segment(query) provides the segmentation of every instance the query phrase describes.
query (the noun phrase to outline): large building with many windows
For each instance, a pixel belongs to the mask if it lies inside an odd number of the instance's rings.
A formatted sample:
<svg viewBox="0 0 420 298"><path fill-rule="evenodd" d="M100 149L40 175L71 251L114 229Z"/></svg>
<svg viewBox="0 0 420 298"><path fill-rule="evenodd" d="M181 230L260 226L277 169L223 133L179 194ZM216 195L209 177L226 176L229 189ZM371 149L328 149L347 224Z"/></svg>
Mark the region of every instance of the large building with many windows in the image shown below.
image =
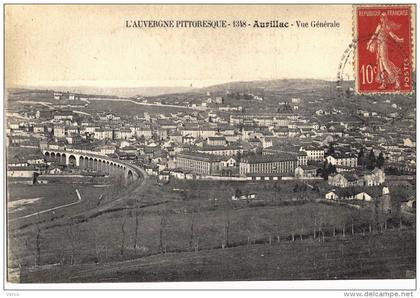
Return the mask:
<svg viewBox="0 0 420 298"><path fill-rule="evenodd" d="M195 152L185 152L177 155L176 160L176 167L181 169L185 171L190 171L197 174L208 175L212 175L216 173L220 172L220 163L221 159L218 156L201 153Z"/></svg>
<svg viewBox="0 0 420 298"><path fill-rule="evenodd" d="M248 176L254 174L273 174L281 176L282 175L292 175L294 172L298 162L296 155L285 153L279 153L281 154L265 155L257 155L248 157L244 157L241 162L239 171L241 176Z"/></svg>

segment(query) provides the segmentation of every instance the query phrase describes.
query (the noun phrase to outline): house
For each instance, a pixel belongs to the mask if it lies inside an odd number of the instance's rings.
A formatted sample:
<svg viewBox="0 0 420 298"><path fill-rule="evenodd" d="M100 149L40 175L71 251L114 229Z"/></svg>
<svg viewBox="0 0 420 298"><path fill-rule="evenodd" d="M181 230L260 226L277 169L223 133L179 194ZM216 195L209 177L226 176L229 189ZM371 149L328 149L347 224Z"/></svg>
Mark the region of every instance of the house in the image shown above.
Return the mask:
<svg viewBox="0 0 420 298"><path fill-rule="evenodd" d="M182 139L182 143L185 144L193 144L195 140L195 137L187 135L185 136L183 136Z"/></svg>
<svg viewBox="0 0 420 298"><path fill-rule="evenodd" d="M411 211L416 209L416 199L414 198L412 199L411 199L404 203L404 209L407 209Z"/></svg>
<svg viewBox="0 0 420 298"><path fill-rule="evenodd" d="M28 156L27 155L27 160L26 160L29 165L41 165L46 163L46 160L44 155L40 152L38 153L40 154L32 154Z"/></svg>
<svg viewBox="0 0 420 298"><path fill-rule="evenodd" d="M209 137L215 137L217 132L218 131L214 128L210 127L197 127L199 126L192 127L188 125L185 125L183 129L181 130L181 134L184 136L191 136L195 138L200 138L198 137L205 139Z"/></svg>
<svg viewBox="0 0 420 298"><path fill-rule="evenodd" d="M330 200L338 200L339 196L337 193L337 191L333 190L334 191L330 191L325 194L325 199Z"/></svg>
<svg viewBox="0 0 420 298"><path fill-rule="evenodd" d="M79 100L79 95L75 94L69 94L68 97L69 100Z"/></svg>
<svg viewBox="0 0 420 298"><path fill-rule="evenodd" d="M170 175L169 171L161 171L160 173L159 171L158 178L161 181L169 181L170 179Z"/></svg>
<svg viewBox="0 0 420 298"><path fill-rule="evenodd" d="M329 164L339 166L357 167L357 156L348 154L334 154L327 156L325 159Z"/></svg>
<svg viewBox="0 0 420 298"><path fill-rule="evenodd" d="M114 139L114 131L113 129L109 127L104 127L106 128L95 129L94 138L97 139L101 140L110 139Z"/></svg>
<svg viewBox="0 0 420 298"><path fill-rule="evenodd" d="M358 200L367 201L372 201L373 199L373 197L368 193L364 191L363 191L361 192L360 192L354 195L354 199Z"/></svg>
<svg viewBox="0 0 420 298"><path fill-rule="evenodd" d="M237 165L237 160L235 158L231 157L226 160L221 160L221 163L222 167L226 167L227 168L232 167L236 167Z"/></svg>
<svg viewBox="0 0 420 298"><path fill-rule="evenodd" d="M54 92L54 99L56 100L60 100L62 98L63 94L60 92Z"/></svg>
<svg viewBox="0 0 420 298"><path fill-rule="evenodd" d="M168 136L170 141L176 143L180 144L181 143L182 143L183 138L181 133L177 132L175 132L169 135Z"/></svg>
<svg viewBox="0 0 420 298"><path fill-rule="evenodd" d="M57 111L54 115L53 119L56 120L73 120L73 112L71 111Z"/></svg>
<svg viewBox="0 0 420 298"><path fill-rule="evenodd" d="M65 126L63 125L54 125L54 136L58 138L61 138L66 136L67 134L67 130Z"/></svg>
<svg viewBox="0 0 420 298"><path fill-rule="evenodd" d="M316 177L317 173L317 167L313 166L299 165L295 170L295 178L300 179Z"/></svg>
<svg viewBox="0 0 420 298"><path fill-rule="evenodd" d="M369 172L364 173L363 177L361 177L359 185L364 186L377 186L382 185L385 181L385 174L384 170L377 168L375 168L375 169Z"/></svg>
<svg viewBox="0 0 420 298"><path fill-rule="evenodd" d="M225 146L227 143L226 138L223 136L215 136L213 137L208 137L207 140L207 144L210 146Z"/></svg>
<svg viewBox="0 0 420 298"><path fill-rule="evenodd" d="M29 166L8 166L7 175L7 177L14 177L29 178L33 178L35 174L39 174L40 173L38 169L32 165L27 165Z"/></svg>
<svg viewBox="0 0 420 298"><path fill-rule="evenodd" d="M130 128L126 127L123 127L118 130L115 130L114 135L114 139L128 139L132 137L134 135Z"/></svg>
<svg viewBox="0 0 420 298"><path fill-rule="evenodd" d="M137 149L135 146L131 146L130 144L130 146L126 146L122 148L118 148L120 149L116 152L120 159L128 159L133 160L137 158Z"/></svg>
<svg viewBox="0 0 420 298"><path fill-rule="evenodd" d="M306 153L308 157L308 161L320 161L324 160L324 149L320 148L312 147L304 147L306 148L301 148L300 151L306 152Z"/></svg>
<svg viewBox="0 0 420 298"><path fill-rule="evenodd" d="M237 195L232 196L232 200L236 201L237 200L241 199L242 200L249 200L256 199L256 194L252 193L248 193L250 194L239 195L241 196L235 196Z"/></svg>
<svg viewBox="0 0 420 298"><path fill-rule="evenodd" d="M403 145L406 147L415 148L416 146L416 141L411 139L412 138L407 137L409 138L404 138L403 141Z"/></svg>
<svg viewBox="0 0 420 298"><path fill-rule="evenodd" d="M145 125L142 125L134 127L135 135L135 136L139 138L142 137L147 138L145 139L151 138L153 134L152 130L149 126Z"/></svg>
<svg viewBox="0 0 420 298"><path fill-rule="evenodd" d="M356 200L370 202L376 199L381 199L382 205L386 205L387 201L389 198L389 192L388 188L384 187L385 188L377 187L357 187L359 186L353 187L349 187L331 190L325 194L325 200Z"/></svg>
<svg viewBox="0 0 420 298"><path fill-rule="evenodd" d="M63 170L58 167L53 167L49 169L48 172L50 174L55 175L62 174L63 172Z"/></svg>
<svg viewBox="0 0 420 298"><path fill-rule="evenodd" d="M343 188L348 186L348 181L346 177L345 178L344 173L339 173L337 174L328 176L328 184L332 186L339 187Z"/></svg>
<svg viewBox="0 0 420 298"><path fill-rule="evenodd" d="M102 145L104 146L100 146L96 149L98 149L101 155L103 155L114 154L116 150L116 147L112 145Z"/></svg>
<svg viewBox="0 0 420 298"><path fill-rule="evenodd" d="M67 143L70 144L80 144L82 140L82 137L80 135L76 134L72 134L66 137L66 139Z"/></svg>
<svg viewBox="0 0 420 298"><path fill-rule="evenodd" d="M33 127L33 132L36 134L41 134L45 132L45 126L42 124L35 124Z"/></svg>
<svg viewBox="0 0 420 298"><path fill-rule="evenodd" d="M170 176L176 179L185 179L186 170L185 172L184 170L177 168L174 169L170 171Z"/></svg>

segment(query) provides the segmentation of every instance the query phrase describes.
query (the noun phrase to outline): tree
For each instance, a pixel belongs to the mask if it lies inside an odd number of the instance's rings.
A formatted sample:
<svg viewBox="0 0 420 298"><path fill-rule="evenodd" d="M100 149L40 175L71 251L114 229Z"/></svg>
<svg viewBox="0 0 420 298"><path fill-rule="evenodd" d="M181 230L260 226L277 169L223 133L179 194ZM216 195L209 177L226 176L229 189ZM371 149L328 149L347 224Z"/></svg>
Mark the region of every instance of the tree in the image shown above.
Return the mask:
<svg viewBox="0 0 420 298"><path fill-rule="evenodd" d="M125 239L126 233L125 229L126 221L126 217L127 216L123 215L123 220L121 226L121 231L122 233L121 238L122 236L121 241L120 254L122 255L124 254L125 246Z"/></svg>
<svg viewBox="0 0 420 298"><path fill-rule="evenodd" d="M376 157L372 148L371 150L368 157L367 166L368 169L373 170L375 168L376 164Z"/></svg>
<svg viewBox="0 0 420 298"><path fill-rule="evenodd" d="M38 224L36 226L36 266L38 266L40 265L41 255L41 230Z"/></svg>
<svg viewBox="0 0 420 298"><path fill-rule="evenodd" d="M240 189L238 187L235 192L235 197L238 198L242 196L242 193Z"/></svg>
<svg viewBox="0 0 420 298"><path fill-rule="evenodd" d="M236 155L236 158L239 162L241 160L242 156L241 152L239 150Z"/></svg>
<svg viewBox="0 0 420 298"><path fill-rule="evenodd" d="M139 221L140 223L139 217L141 216L140 205L139 207L139 202L140 201L136 200L135 215L135 227L134 244L134 248L135 250L138 246L138 239Z"/></svg>
<svg viewBox="0 0 420 298"><path fill-rule="evenodd" d="M227 247L229 246L230 220L230 212L231 207L230 203L228 199L226 199L225 218L223 233L224 238L222 242L222 247Z"/></svg>
<svg viewBox="0 0 420 298"><path fill-rule="evenodd" d="M376 166L379 168L383 168L383 167L385 163L385 161L384 156L382 152L381 151L376 161Z"/></svg>
<svg viewBox="0 0 420 298"><path fill-rule="evenodd" d="M332 164L330 163L329 162L327 170L327 174L330 175L330 174L334 173L334 168Z"/></svg>
<svg viewBox="0 0 420 298"><path fill-rule="evenodd" d="M142 144L144 144L146 140L144 135L142 134L139 139L139 142Z"/></svg>
<svg viewBox="0 0 420 298"><path fill-rule="evenodd" d="M166 210L163 210L161 213L160 227L159 234L159 248L161 253L166 253L166 248L167 250L166 243L166 229L167 221L166 214Z"/></svg>
<svg viewBox="0 0 420 298"><path fill-rule="evenodd" d="M276 182L273 187L275 192L276 192L280 195L278 197L280 201L280 197L281 189L280 183Z"/></svg>
<svg viewBox="0 0 420 298"><path fill-rule="evenodd" d="M327 155L333 155L335 152L335 150L332 142L331 144L330 142L329 147L327 153Z"/></svg>
<svg viewBox="0 0 420 298"><path fill-rule="evenodd" d="M361 166L365 165L365 151L364 147L362 147L359 152L358 155L357 160L358 158L358 165L363 165Z"/></svg>
<svg viewBox="0 0 420 298"><path fill-rule="evenodd" d="M200 202L198 202L198 206L193 210L192 209L190 213L191 215L190 236L190 243L189 243L191 251L192 250L198 250L198 246L199 240L196 224L197 216L199 219L200 215Z"/></svg>
<svg viewBox="0 0 420 298"><path fill-rule="evenodd" d="M321 176L324 180L328 180L328 174L329 176L328 167L329 165L327 161L325 159L323 166L323 168L321 170Z"/></svg>

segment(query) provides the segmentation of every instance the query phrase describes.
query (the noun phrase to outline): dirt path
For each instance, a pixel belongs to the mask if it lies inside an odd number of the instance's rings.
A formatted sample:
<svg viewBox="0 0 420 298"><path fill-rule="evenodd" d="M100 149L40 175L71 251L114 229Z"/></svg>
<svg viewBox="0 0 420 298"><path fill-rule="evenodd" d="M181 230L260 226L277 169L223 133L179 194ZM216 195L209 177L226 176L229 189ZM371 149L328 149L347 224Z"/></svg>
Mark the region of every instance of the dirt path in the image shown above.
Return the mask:
<svg viewBox="0 0 420 298"><path fill-rule="evenodd" d="M178 105L164 104L146 103L138 102L133 100L127 99L118 99L100 98L92 98L89 100L94 101L117 101L121 102L123 101L128 102L139 105L150 106L162 107L171 108L169 107L176 108L184 109L201 110L198 108L190 107Z"/></svg>

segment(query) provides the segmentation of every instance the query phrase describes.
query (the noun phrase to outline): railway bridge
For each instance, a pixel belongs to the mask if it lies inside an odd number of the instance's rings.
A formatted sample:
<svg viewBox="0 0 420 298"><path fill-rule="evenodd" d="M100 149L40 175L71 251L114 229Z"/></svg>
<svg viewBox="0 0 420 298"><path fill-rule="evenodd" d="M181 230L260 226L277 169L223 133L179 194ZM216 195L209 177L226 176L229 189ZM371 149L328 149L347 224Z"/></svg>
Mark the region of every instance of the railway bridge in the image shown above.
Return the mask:
<svg viewBox="0 0 420 298"><path fill-rule="evenodd" d="M41 148L41 150L44 156L52 158L71 166L78 167L82 169L90 169L103 172L108 175L123 175L127 184L128 184L138 179L144 175L144 171L136 165L131 164L106 156L100 155L96 152L85 150L64 148L66 149Z"/></svg>

